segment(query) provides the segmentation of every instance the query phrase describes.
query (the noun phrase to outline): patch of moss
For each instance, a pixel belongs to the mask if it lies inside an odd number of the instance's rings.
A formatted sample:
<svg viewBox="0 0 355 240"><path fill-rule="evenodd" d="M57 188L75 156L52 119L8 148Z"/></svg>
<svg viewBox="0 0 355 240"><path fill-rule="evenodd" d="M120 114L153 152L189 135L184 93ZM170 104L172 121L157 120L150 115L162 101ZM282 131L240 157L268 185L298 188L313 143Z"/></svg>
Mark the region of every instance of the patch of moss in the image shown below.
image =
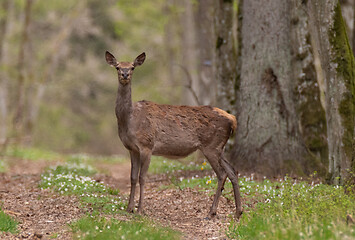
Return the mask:
<svg viewBox="0 0 355 240"><path fill-rule="evenodd" d="M354 58L349 42L346 31L345 24L342 17L340 4L338 3L335 8L334 19L334 24L329 34L329 39L332 46L333 46L335 55L332 61L337 64L337 74L343 77L345 86L349 90L345 92L342 100L339 107L339 112L342 118L342 123L344 127L345 131L343 137L343 141L345 153L348 159L353 159L352 153L353 155L354 133L354 128L355 124L354 120L355 114L355 63ZM353 170L355 170L354 160L351 165Z"/></svg>

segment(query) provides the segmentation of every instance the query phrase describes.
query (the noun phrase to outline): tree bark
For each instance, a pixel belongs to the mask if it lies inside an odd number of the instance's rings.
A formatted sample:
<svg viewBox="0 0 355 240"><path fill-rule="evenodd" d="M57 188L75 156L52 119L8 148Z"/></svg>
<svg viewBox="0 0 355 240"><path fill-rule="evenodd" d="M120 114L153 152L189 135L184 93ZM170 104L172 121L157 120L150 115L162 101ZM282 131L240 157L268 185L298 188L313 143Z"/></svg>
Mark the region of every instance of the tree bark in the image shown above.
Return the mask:
<svg viewBox="0 0 355 240"><path fill-rule="evenodd" d="M294 81L296 84L294 89L295 93L295 97L296 109L298 117L300 131L303 139L308 149L318 157L321 161L322 165L319 165L317 161L313 163L315 169L322 169L321 174L326 175L326 167L328 164L328 159L326 123L325 112L321 103L320 84L317 80L317 76L312 49L312 44L310 34L308 16L305 10L305 6L301 1L295 0L291 0L291 46L292 58L291 63L293 74L292 74Z"/></svg>
<svg viewBox="0 0 355 240"><path fill-rule="evenodd" d="M2 2L1 9L2 14L0 21L0 146L5 144L7 137L7 120L8 116L7 101L8 82L7 77L5 73L4 66L4 58L3 53L5 42L7 32L8 14L10 6L10 0L5 0Z"/></svg>
<svg viewBox="0 0 355 240"><path fill-rule="evenodd" d="M352 42L352 49L354 57L355 55L355 0L353 0L353 30L352 28L353 32L352 37L353 35Z"/></svg>
<svg viewBox="0 0 355 240"><path fill-rule="evenodd" d="M195 14L196 26L196 33L198 57L197 61L198 63L198 94L199 102L203 105L214 105L216 96L216 82L214 78L213 60L215 39L214 36L214 16L215 0L199 0L197 4L197 9Z"/></svg>
<svg viewBox="0 0 355 240"><path fill-rule="evenodd" d="M233 7L234 1L229 1L219 0L217 3L215 25L216 38L215 45L216 57L215 61L216 69L215 78L217 82L217 100L216 105L226 111L235 114L234 108L236 95L235 90L236 80L237 74L236 70L237 62L237 57L235 40L233 32L234 22L234 13Z"/></svg>
<svg viewBox="0 0 355 240"><path fill-rule="evenodd" d="M28 44L29 40L29 28L31 20L31 16L32 10L33 0L27 0L25 6L25 17L24 21L19 52L18 59L17 67L19 72L18 79L18 84L16 90L17 90L16 95L16 101L15 114L13 119L13 123L15 135L15 139L19 140L23 132L24 116L25 94L25 87L26 69L26 65L27 67L25 56L26 48Z"/></svg>
<svg viewBox="0 0 355 240"><path fill-rule="evenodd" d="M348 175L348 171L351 166L354 172L354 149L355 103L355 67L354 58L348 40L339 2L336 0L315 0L307 2L308 13L310 20L311 33L320 56L320 60L325 80L325 93L326 105L325 109L327 124L327 131L329 154L329 170L331 182L335 184L343 183Z"/></svg>
<svg viewBox="0 0 355 240"><path fill-rule="evenodd" d="M181 26L184 26L179 31L181 38L182 61L179 65L182 70L184 78L183 79L186 87L183 91L183 104L193 105L194 104L199 104L199 100L194 96L198 96L198 77L196 69L197 69L196 54L196 33L194 17L194 11L192 2L189 0L182 1L184 12L181 16Z"/></svg>
<svg viewBox="0 0 355 240"><path fill-rule="evenodd" d="M237 169L256 172L268 176L281 175L285 173L293 173L298 174L307 173L310 155L301 139L298 127L297 116L293 100L294 80L292 76L291 57L290 24L291 5L289 1L279 0L269 0L263 1L249 0L243 2L242 43L242 58L240 86L237 96L238 121L239 125L236 135L236 142L232 158Z"/></svg>

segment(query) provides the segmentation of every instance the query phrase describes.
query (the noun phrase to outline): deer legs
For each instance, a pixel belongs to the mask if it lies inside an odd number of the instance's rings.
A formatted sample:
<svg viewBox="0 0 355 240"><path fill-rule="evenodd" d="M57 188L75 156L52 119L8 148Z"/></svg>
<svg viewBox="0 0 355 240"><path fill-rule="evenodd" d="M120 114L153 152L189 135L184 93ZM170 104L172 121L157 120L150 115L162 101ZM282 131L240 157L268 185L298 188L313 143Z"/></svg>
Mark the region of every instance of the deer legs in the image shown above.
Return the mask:
<svg viewBox="0 0 355 240"><path fill-rule="evenodd" d="M208 160L211 165L217 176L218 184L215 196L209 213L207 217L208 218L214 217L216 215L219 199L221 195L227 176L231 181L233 186L235 203L236 205L236 217L239 218L242 213L241 206L240 194L238 180L238 176L235 172L233 168L228 161L224 157L223 153L219 153L217 154L213 152L209 152L208 150L203 151L205 156Z"/></svg>
<svg viewBox="0 0 355 240"><path fill-rule="evenodd" d="M138 209L138 213L141 213L143 211L144 189L146 175L150 162L151 153L150 151L146 151L138 152L131 151L130 153L131 159L131 188L129 201L127 209L127 212L133 212L134 210L134 201L136 186L138 180L138 176L139 174L140 195Z"/></svg>
<svg viewBox="0 0 355 240"><path fill-rule="evenodd" d="M131 188L129 201L127 209L127 213L128 212L132 213L134 209L134 199L136 186L138 178L140 163L140 156L139 152L135 152L131 151L130 153L131 161Z"/></svg>
<svg viewBox="0 0 355 240"><path fill-rule="evenodd" d="M141 162L141 166L139 178L140 190L140 195L138 209L138 213L142 213L143 211L144 190L146 175L150 163L151 153L152 152L146 151L141 153L141 159L140 157Z"/></svg>
<svg viewBox="0 0 355 240"><path fill-rule="evenodd" d="M218 184L216 192L212 205L208 214L207 218L211 218L215 216L216 215L219 199L222 193L223 189L227 176L226 171L225 173L224 169L215 161L218 160L218 155L213 156L213 154L205 154L205 158L206 157L211 165L217 176Z"/></svg>
<svg viewBox="0 0 355 240"><path fill-rule="evenodd" d="M233 168L228 161L227 161L222 152L221 157L221 163L222 167L223 167L232 183L234 192L234 196L236 208L236 217L238 220L242 213L241 203L239 186L238 179L238 174L236 174Z"/></svg>

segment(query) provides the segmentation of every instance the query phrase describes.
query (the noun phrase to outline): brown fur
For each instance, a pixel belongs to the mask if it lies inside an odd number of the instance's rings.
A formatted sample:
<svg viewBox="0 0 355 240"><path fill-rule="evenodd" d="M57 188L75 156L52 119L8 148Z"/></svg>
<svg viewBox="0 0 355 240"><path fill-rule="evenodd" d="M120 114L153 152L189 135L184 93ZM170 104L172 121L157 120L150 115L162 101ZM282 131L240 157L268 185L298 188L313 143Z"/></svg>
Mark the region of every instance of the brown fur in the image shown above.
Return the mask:
<svg viewBox="0 0 355 240"><path fill-rule="evenodd" d="M209 217L216 215L218 202L227 176L229 177L233 185L236 207L236 216L238 217L242 214L238 181L238 177L229 163L223 155L224 147L231 134L236 128L237 123L235 117L220 109L207 106L178 106L157 104L149 101L140 101L133 104L131 98L131 80L134 67L141 65L145 59L145 54L143 53L137 57L133 63L121 62L117 62L113 55L106 51L106 59L107 63L116 68L118 73L119 84L116 102L116 113L119 137L126 148L130 151L131 161L131 189L129 202L127 211L132 212L134 208L134 199L136 183L137 183L139 174L140 194L138 212L143 211L143 205L145 178L150 162L151 155L159 155L171 158L177 158L184 157L197 150L201 150L209 162L216 173L218 181L218 185L215 197L209 213Z"/></svg>

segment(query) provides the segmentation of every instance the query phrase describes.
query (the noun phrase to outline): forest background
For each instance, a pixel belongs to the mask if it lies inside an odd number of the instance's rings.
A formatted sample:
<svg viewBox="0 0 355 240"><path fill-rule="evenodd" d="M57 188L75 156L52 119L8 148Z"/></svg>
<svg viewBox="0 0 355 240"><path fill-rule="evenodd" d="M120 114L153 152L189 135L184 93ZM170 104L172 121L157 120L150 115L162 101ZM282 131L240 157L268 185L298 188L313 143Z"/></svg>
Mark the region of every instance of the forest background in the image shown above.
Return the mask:
<svg viewBox="0 0 355 240"><path fill-rule="evenodd" d="M289 0L258 1L208 0L134 0L108 1L90 0L83 1L1 0L0 12L0 142L3 149L12 144L31 146L67 153L85 152L99 155L125 154L126 151L118 139L114 110L117 87L117 77L115 71L107 66L104 57L106 49L115 54L119 61L131 61L143 51L148 55L145 64L135 71L132 84L134 101L145 99L159 103L197 105L204 104L216 106L236 115L239 123L238 131L228 149L231 158L238 170L246 172L257 172L271 176L287 173L301 175L317 171L332 182L354 181L355 163L355 90L354 57L351 49L355 49L354 24L355 1L305 1Z"/></svg>

